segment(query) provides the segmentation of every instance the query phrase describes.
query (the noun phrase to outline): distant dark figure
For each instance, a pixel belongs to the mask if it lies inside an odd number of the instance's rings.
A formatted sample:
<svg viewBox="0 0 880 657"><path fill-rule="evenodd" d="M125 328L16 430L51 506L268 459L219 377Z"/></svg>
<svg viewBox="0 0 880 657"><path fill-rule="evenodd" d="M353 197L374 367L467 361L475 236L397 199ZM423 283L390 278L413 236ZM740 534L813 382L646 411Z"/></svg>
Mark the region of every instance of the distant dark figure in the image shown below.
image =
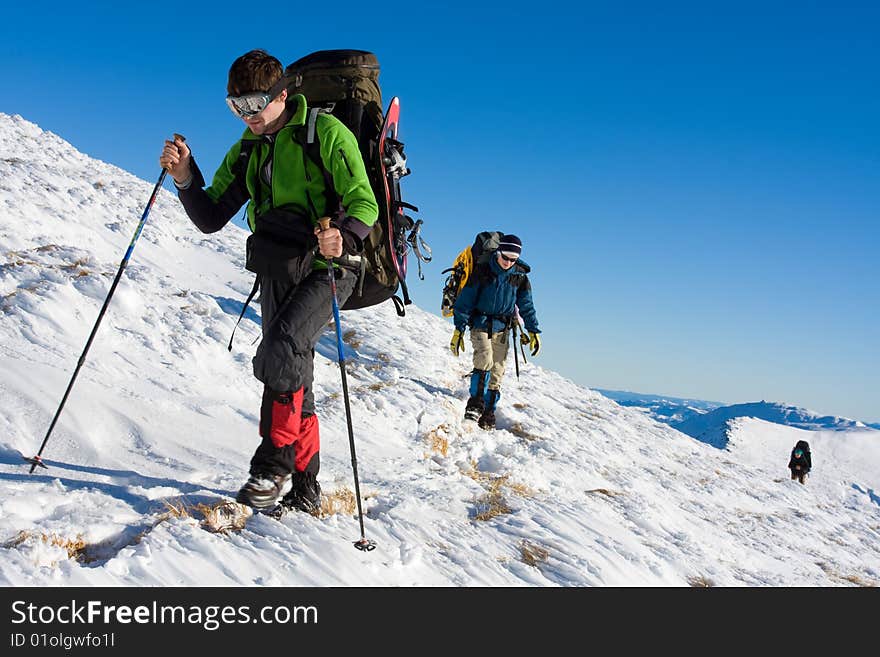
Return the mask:
<svg viewBox="0 0 880 657"><path fill-rule="evenodd" d="M811 455L809 446L807 441L801 440L796 445L792 451L788 466L791 471L791 480L797 480L804 485L806 476L811 470Z"/></svg>

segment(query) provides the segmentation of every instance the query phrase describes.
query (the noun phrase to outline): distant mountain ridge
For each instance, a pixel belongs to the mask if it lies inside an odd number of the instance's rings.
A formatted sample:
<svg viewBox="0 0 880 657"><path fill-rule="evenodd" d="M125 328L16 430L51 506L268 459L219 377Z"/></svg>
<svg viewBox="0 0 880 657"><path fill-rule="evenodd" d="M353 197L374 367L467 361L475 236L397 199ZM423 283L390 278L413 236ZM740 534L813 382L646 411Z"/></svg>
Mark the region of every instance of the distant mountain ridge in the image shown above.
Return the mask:
<svg viewBox="0 0 880 657"><path fill-rule="evenodd" d="M665 424L674 425L695 416L699 416L724 405L723 403L710 401L633 392L592 388L604 396L614 401L620 405L642 411L657 421Z"/></svg>
<svg viewBox="0 0 880 657"><path fill-rule="evenodd" d="M824 430L837 431L855 429L871 429L880 430L880 423L864 423L860 421L832 415L820 415L813 411L792 405L765 401L726 405L720 402L625 391L592 388L622 406L641 411L655 420L668 425L686 434L717 447L722 447L726 444L733 425L730 421L743 417L753 417L773 423L811 431Z"/></svg>
<svg viewBox="0 0 880 657"><path fill-rule="evenodd" d="M737 418L750 417L778 424L811 431L826 430L837 431L857 429L869 429L868 425L859 421L837 416L821 415L809 410L781 403L763 401L719 407L701 415L695 415L672 426L683 433L718 447L724 446L731 432L731 422Z"/></svg>

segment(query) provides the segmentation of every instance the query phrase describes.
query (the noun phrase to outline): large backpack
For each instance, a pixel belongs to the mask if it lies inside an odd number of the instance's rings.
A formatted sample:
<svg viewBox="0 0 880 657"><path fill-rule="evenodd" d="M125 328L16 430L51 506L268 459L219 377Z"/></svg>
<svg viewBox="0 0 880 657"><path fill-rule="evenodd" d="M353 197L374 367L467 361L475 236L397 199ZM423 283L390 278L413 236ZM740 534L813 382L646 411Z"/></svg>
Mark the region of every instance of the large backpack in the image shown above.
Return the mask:
<svg viewBox="0 0 880 657"><path fill-rule="evenodd" d="M459 253L451 267L440 273L449 273L444 285L441 304L441 312L444 317L452 317L454 305L460 292L465 286L476 266L490 261L492 254L499 246L500 240L504 233L500 231L484 231L477 234L472 245L468 246Z"/></svg>
<svg viewBox="0 0 880 657"><path fill-rule="evenodd" d="M791 458L805 463L808 468L811 468L811 457L810 448L808 442L804 440L799 440L796 444L792 451ZM795 453L799 451L801 452L801 456L797 457Z"/></svg>
<svg viewBox="0 0 880 657"><path fill-rule="evenodd" d="M405 283L398 271L405 275L408 243L415 245L421 221L415 222L402 212L402 208L418 209L397 199L389 199L379 145L384 120L381 93L378 81L380 68L377 58L373 53L359 50L326 50L312 53L290 64L285 70L290 93L305 95L310 112L305 139L305 151L323 172L328 190L327 209L340 207L331 181L322 163L314 123L314 112L329 112L349 128L357 139L379 210L378 218L364 242L362 275L354 292L342 306L343 311L375 305L390 298L394 300L398 314L404 316L404 305L410 303ZM409 172L402 157L403 145L395 141L396 153L404 163L402 176ZM389 236L389 216L394 217L396 235ZM396 295L399 287L403 292L403 302ZM417 256L426 261L431 258L423 258L415 247ZM412 229L408 238L403 235Z"/></svg>

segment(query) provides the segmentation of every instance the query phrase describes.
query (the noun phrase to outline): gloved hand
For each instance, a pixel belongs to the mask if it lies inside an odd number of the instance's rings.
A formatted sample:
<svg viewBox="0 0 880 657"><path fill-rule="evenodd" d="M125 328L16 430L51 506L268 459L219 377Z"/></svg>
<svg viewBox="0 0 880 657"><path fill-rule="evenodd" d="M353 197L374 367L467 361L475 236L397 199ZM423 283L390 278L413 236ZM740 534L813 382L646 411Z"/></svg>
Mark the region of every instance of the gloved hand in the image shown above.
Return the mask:
<svg viewBox="0 0 880 657"><path fill-rule="evenodd" d="M538 333L528 332L528 336L525 333L521 334L520 340L523 345L527 345L530 347L532 356L537 356L541 348L541 341Z"/></svg>
<svg viewBox="0 0 880 657"><path fill-rule="evenodd" d="M464 345L463 334L461 330L455 329L452 338L450 342L450 349L455 356L459 356L459 353L464 350Z"/></svg>

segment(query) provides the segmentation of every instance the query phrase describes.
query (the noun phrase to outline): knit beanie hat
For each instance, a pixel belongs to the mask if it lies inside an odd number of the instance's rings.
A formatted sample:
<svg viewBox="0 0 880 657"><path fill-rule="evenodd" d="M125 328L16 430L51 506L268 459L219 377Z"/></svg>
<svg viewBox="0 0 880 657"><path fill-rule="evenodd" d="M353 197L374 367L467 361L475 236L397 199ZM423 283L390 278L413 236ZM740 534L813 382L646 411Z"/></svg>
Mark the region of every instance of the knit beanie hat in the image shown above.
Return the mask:
<svg viewBox="0 0 880 657"><path fill-rule="evenodd" d="M518 256L521 254L522 248L522 242L516 235L506 234L501 237L498 249L501 252L512 255L514 254Z"/></svg>

